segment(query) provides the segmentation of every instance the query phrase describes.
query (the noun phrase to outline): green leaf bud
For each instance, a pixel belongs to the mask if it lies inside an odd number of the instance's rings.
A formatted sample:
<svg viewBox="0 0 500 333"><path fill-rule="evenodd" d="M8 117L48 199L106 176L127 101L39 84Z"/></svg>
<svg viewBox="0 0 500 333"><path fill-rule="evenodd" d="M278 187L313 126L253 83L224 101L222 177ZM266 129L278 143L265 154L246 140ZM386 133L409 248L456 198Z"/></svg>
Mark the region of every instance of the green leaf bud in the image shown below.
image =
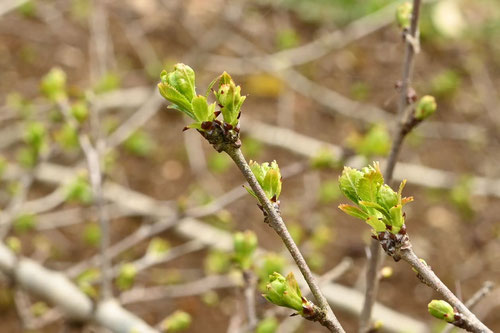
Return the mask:
<svg viewBox="0 0 500 333"><path fill-rule="evenodd" d="M42 94L50 100L54 102L60 101L66 98L66 75L64 71L59 68L53 68L43 77L41 83L40 87Z"/></svg>
<svg viewBox="0 0 500 333"><path fill-rule="evenodd" d="M258 270L258 275L261 280L267 280L269 276L275 272L282 272L285 266L285 259L278 254L270 252L264 255L260 266Z"/></svg>
<svg viewBox="0 0 500 333"><path fill-rule="evenodd" d="M154 237L150 242L148 246L147 252L147 256L150 256L154 258L158 258L163 256L169 251L170 247L171 247L169 242L161 238L157 237Z"/></svg>
<svg viewBox="0 0 500 333"><path fill-rule="evenodd" d="M396 10L396 20L398 24L399 27L403 29L409 29L411 24L411 21L413 6L410 2L406 2L399 5Z"/></svg>
<svg viewBox="0 0 500 333"><path fill-rule="evenodd" d="M100 226L96 223L90 223L85 226L83 233L83 239L85 243L91 246L97 246L100 244L102 235L101 234L101 230Z"/></svg>
<svg viewBox="0 0 500 333"><path fill-rule="evenodd" d="M179 63L174 66L174 72L167 73L166 77L162 75L162 82L166 81L170 85L179 91L186 99L190 101L196 96L195 85L195 74L192 68L182 63Z"/></svg>
<svg viewBox="0 0 500 333"><path fill-rule="evenodd" d="M215 94L217 100L221 107L221 111L225 122L233 126L237 126L240 111L242 105L246 98L246 96L241 96L241 86L236 86L234 82L231 78L228 73L225 72L221 75L219 88Z"/></svg>
<svg viewBox="0 0 500 333"><path fill-rule="evenodd" d="M50 308L49 307L45 302L40 301L31 305L30 310L34 317L40 317L49 311Z"/></svg>
<svg viewBox="0 0 500 333"><path fill-rule="evenodd" d="M74 118L80 123L82 123L88 118L89 114L88 108L86 103L84 101L81 101L74 103L71 108L71 113Z"/></svg>
<svg viewBox="0 0 500 333"><path fill-rule="evenodd" d="M231 258L227 253L220 251L210 251L206 257L204 263L205 270L207 274L221 274L225 273L229 270L230 266L230 262Z"/></svg>
<svg viewBox="0 0 500 333"><path fill-rule="evenodd" d="M191 324L192 320L191 315L186 312L178 310L169 316L162 322L161 327L163 332L171 333L178 332L188 329Z"/></svg>
<svg viewBox="0 0 500 333"><path fill-rule="evenodd" d="M426 95L421 98L418 103L416 107L415 116L415 118L419 120L423 120L434 114L437 108L437 104L434 97L429 95Z"/></svg>
<svg viewBox="0 0 500 333"><path fill-rule="evenodd" d="M34 229L36 225L36 215L29 213L24 213L19 215L14 219L13 226L14 230L19 233L22 233L30 231Z"/></svg>
<svg viewBox="0 0 500 333"><path fill-rule="evenodd" d="M122 290L130 289L134 283L137 273L137 268L131 263L124 263L120 268L119 274L116 280L116 284L119 289Z"/></svg>
<svg viewBox="0 0 500 333"><path fill-rule="evenodd" d="M29 145L36 154L40 153L42 149L46 147L47 141L47 132L45 127L42 123L38 122L32 122L27 125L23 137L26 144Z"/></svg>
<svg viewBox="0 0 500 333"><path fill-rule="evenodd" d="M252 257L257 247L258 242L257 237L254 232L248 230L244 232L238 232L234 234L233 239L235 258L236 262L240 265L242 269L249 269L252 263Z"/></svg>
<svg viewBox="0 0 500 333"><path fill-rule="evenodd" d="M267 198L273 201L277 200L281 192L282 187L282 183L280 170L278 165L275 160L270 164L266 162L259 165L256 161L250 161L250 168L254 174L258 182L262 188L265 193ZM252 190L248 189L249 193L256 197Z"/></svg>
<svg viewBox="0 0 500 333"><path fill-rule="evenodd" d="M71 150L75 149L79 147L79 142L77 130L69 123L64 123L61 128L54 133L54 139L62 148L67 150Z"/></svg>
<svg viewBox="0 0 500 333"><path fill-rule="evenodd" d="M269 282L266 287L267 291L263 296L270 302L276 305L293 309L302 315L303 305L302 307L303 301L301 292L293 273L289 273L286 278L276 272L269 276Z"/></svg>
<svg viewBox="0 0 500 333"><path fill-rule="evenodd" d="M89 204L92 200L92 190L87 178L87 173L82 173L76 177L73 181L66 186L66 200L72 202L76 202L85 204Z"/></svg>
<svg viewBox="0 0 500 333"><path fill-rule="evenodd" d="M255 333L274 333L278 330L279 323L276 318L272 317L268 317L259 322L259 323L256 329Z"/></svg>
<svg viewBox="0 0 500 333"><path fill-rule="evenodd" d="M455 315L453 307L450 304L443 300L432 300L428 305L428 310L431 315L439 319L444 320L449 323L455 321Z"/></svg>
<svg viewBox="0 0 500 333"><path fill-rule="evenodd" d="M193 119L196 119L193 111L192 100L196 96L195 85L195 73L189 66L182 64L176 64L174 67L174 71L170 72L163 70L160 75L161 82L158 85L160 93L163 97L173 104L172 108L178 109Z"/></svg>
<svg viewBox="0 0 500 333"><path fill-rule="evenodd" d="M22 249L22 245L20 239L17 237L11 236L7 238L5 242L8 248L17 254L21 254L20 253Z"/></svg>

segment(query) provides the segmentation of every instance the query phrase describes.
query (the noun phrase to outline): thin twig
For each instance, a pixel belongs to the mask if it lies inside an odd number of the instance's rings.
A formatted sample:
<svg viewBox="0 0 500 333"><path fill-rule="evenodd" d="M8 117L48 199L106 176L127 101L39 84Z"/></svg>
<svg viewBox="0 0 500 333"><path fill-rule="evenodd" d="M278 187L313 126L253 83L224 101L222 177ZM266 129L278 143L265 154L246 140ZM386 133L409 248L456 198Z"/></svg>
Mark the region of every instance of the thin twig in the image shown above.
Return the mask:
<svg viewBox="0 0 500 333"><path fill-rule="evenodd" d="M483 333L488 332L493 332L481 322L446 286L435 274L430 267L422 262L416 255L411 248L400 250L401 258L411 265L418 273L419 276L425 284L429 286L441 295L444 300L451 304L463 317L467 321L470 323L470 327L466 328L471 332Z"/></svg>
<svg viewBox="0 0 500 333"><path fill-rule="evenodd" d="M247 319L246 332L254 332L255 329L258 323L258 320L256 310L255 294L257 282L257 279L253 272L249 270L243 272L245 283L244 290L245 302L247 313Z"/></svg>
<svg viewBox="0 0 500 333"><path fill-rule="evenodd" d="M66 318L86 322L94 322L113 332L123 333L135 330L142 333L158 333L152 328L142 320L122 307L114 300L108 300L95 304L68 279L64 274L47 269L29 258L18 257L2 243L0 243L0 271L9 277L18 286L27 292L42 298L48 302L58 307L64 314Z"/></svg>
<svg viewBox="0 0 500 333"><path fill-rule="evenodd" d="M109 225L110 223L103 196L102 183L103 183L99 151L93 146L89 137L87 134L80 132L78 135L79 144L84 154L87 164L92 191L93 201L97 208L98 212L98 218L101 231L100 253L100 257L102 280L102 292L101 297L105 299L112 296L112 289L110 276L111 270L110 260L107 254L107 250L110 244L110 238ZM63 99L58 103L61 111L67 122L74 128L78 129L78 123L71 113L69 103L67 99Z"/></svg>
<svg viewBox="0 0 500 333"><path fill-rule="evenodd" d="M270 221L270 225L280 237L289 251L301 272L304 277L320 308L324 313L325 317L321 324L325 326L332 332L345 332L336 318L327 301L323 295L303 256L291 236L284 222L281 217L265 194L250 168L240 149L227 145L224 149L227 154L231 157L240 170L259 200L268 215Z"/></svg>
<svg viewBox="0 0 500 333"><path fill-rule="evenodd" d="M405 39L406 43L405 56L403 64L403 74L399 105L398 106L398 115L400 120L397 125L396 135L393 141L390 153L384 174L385 182L391 184L393 177L393 173L402 144L405 137L411 129L409 129L406 120L411 118L405 118L404 114L408 104L408 92L410 84L415 50L414 45L408 41L410 38L418 44L418 25L421 1L419 0L413 0L413 6L411 24L409 35ZM370 247L370 256L368 262L368 267L366 273L366 279L365 300L359 322L359 332L364 333L369 331L371 327L372 308L375 302L378 291L379 283L379 270L382 263L382 257L383 251L381 248L378 240L371 240Z"/></svg>
<svg viewBox="0 0 500 333"><path fill-rule="evenodd" d="M484 297L490 293L493 288L494 284L490 281L485 281L487 282L484 282L482 287L466 302L465 301L465 306L470 309L474 308L474 306L478 304ZM454 328L454 326L452 325L447 325L443 331L440 332L443 333L447 333L451 332Z"/></svg>

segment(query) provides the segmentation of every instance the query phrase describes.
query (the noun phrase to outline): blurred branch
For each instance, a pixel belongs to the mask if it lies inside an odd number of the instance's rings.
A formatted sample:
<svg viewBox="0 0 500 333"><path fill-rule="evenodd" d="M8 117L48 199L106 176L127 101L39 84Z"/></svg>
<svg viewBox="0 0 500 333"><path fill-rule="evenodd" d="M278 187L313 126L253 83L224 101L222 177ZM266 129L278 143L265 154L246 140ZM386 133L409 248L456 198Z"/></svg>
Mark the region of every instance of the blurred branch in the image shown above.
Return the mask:
<svg viewBox="0 0 500 333"><path fill-rule="evenodd" d="M266 70L273 72L278 72L316 60L326 55L332 51L342 49L352 42L360 39L392 23L397 3L392 3L374 12L352 22L341 30L336 30L326 34L308 43L295 48L285 50L270 54L243 59L246 65L239 68L238 74L250 74L261 69L261 67L254 64L266 64Z"/></svg>
<svg viewBox="0 0 500 333"><path fill-rule="evenodd" d="M158 254L152 255L147 253L142 257L132 262L131 263L138 272L143 271L153 266L161 264L166 263L179 257L190 253L204 249L205 245L200 242L196 240L192 240L168 250L163 254ZM120 268L118 264L117 266L113 267L112 273L112 277L117 277L120 272Z"/></svg>
<svg viewBox="0 0 500 333"><path fill-rule="evenodd" d="M177 298L200 295L209 291L218 289L233 288L238 286L241 282L235 281L235 279L228 276L218 275L209 275L198 280L177 285L167 286L143 287L137 287L124 292L120 295L120 303L125 304L148 302L168 298Z"/></svg>
<svg viewBox="0 0 500 333"><path fill-rule="evenodd" d="M3 0L1 4L0 5L0 17L19 7L23 5L30 0Z"/></svg>
<svg viewBox="0 0 500 333"><path fill-rule="evenodd" d="M135 330L142 333L158 333L142 320L126 310L113 300L109 299L100 303L93 305L91 300L84 294L67 278L63 274L47 269L30 259L22 257L16 257L4 244L0 243L0 271L6 275L17 285L24 290L40 297L59 308L67 318L80 322L94 322L116 333L129 333Z"/></svg>
<svg viewBox="0 0 500 333"><path fill-rule="evenodd" d="M407 134L415 127L417 123L412 122L413 118L414 110L411 106L410 96L411 82L415 53L417 53L419 48L419 19L421 0L413 0L411 19L411 23L409 32L404 31L405 49L405 57L403 63L403 70L401 88L399 100L397 116L399 120L397 124L394 138L391 146L391 150L385 166L384 178L386 183L391 187L394 171L403 141ZM378 240L371 239L370 245L366 276L365 299L362 312L359 319L359 333L366 333L371 331L371 321L372 309L376 299L378 291L380 279L379 274L380 267L383 261L383 251Z"/></svg>

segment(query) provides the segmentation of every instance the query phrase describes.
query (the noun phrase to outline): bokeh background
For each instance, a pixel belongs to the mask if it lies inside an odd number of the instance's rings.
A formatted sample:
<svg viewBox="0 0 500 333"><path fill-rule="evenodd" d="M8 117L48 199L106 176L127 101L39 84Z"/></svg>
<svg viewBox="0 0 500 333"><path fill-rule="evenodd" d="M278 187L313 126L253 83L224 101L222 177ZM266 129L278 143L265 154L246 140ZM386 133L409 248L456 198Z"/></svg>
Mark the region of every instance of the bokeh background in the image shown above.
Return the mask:
<svg viewBox="0 0 500 333"><path fill-rule="evenodd" d="M4 241L24 255L51 269L68 273L74 282L91 281L91 293L99 294L98 273L89 260L99 252L100 229L92 200L83 155L74 133L66 127L57 107L40 94L40 79L56 66L66 72L69 103L87 105L94 121L81 129L98 140L104 167L104 204L111 217L111 244L116 244L145 230L147 235L113 255L114 293L124 306L153 326L178 309L189 313L193 321L186 332L240 332L245 324L245 308L240 273L231 262L231 232L249 229L257 233L261 251L255 261L255 274L261 278L276 269L286 273L291 260L277 236L263 223L261 211L241 186L243 179L227 156L217 153L194 130L181 132L188 120L167 105L157 92L160 71L183 61L196 71L198 92L203 94L210 81L224 70L230 73L247 96L241 122L243 150L247 157L261 162L277 160L285 174L281 204L282 214L315 274L331 273L323 287L347 332L355 331L370 232L365 224L340 213L336 206L346 201L338 190L337 178L344 164L362 166L388 156L398 99L397 81L401 79L404 48L401 31L395 23L395 7L400 1L380 0L185 0L23 0L0 1L0 126L2 223L13 225ZM396 171L396 180L409 179L404 194L415 196L415 202L407 206L407 226L415 250L459 297L466 300L487 281L500 282L500 130L500 3L495 0L446 0L424 2L420 25L421 51L416 57L413 86L418 95L434 94L439 111L406 139ZM421 283L406 263L397 263L387 258L378 298L388 332L410 332L413 326L396 328L405 319L439 333L443 326L427 314L427 303L438 295ZM12 285L0 274L0 332L62 332L67 323L51 304ZM269 305L256 290L258 318L276 317L281 332L321 332L322 328ZM35 122L45 126L50 154L33 167L25 157L25 132ZM473 309L493 331L500 330L500 290L496 288ZM160 250L163 259L142 268L153 242ZM138 271L130 279L122 275L129 263ZM78 330L85 332L103 331L91 323Z"/></svg>

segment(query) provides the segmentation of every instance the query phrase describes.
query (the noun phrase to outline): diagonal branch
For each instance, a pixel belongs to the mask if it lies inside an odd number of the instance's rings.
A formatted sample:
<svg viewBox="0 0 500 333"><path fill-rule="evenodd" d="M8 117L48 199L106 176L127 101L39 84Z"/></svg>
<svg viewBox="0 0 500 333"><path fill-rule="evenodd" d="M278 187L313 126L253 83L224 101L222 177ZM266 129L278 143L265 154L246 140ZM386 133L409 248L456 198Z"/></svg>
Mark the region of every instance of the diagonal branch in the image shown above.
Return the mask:
<svg viewBox="0 0 500 333"><path fill-rule="evenodd" d="M324 313L325 317L321 324L325 326L332 332L345 332L336 318L326 299L322 293L316 280L313 275L300 251L290 235L284 222L281 217L265 194L250 168L240 149L227 144L223 149L233 160L240 170L259 200L269 217L270 225L280 237L289 251L305 279L311 291L315 297L319 306Z"/></svg>

